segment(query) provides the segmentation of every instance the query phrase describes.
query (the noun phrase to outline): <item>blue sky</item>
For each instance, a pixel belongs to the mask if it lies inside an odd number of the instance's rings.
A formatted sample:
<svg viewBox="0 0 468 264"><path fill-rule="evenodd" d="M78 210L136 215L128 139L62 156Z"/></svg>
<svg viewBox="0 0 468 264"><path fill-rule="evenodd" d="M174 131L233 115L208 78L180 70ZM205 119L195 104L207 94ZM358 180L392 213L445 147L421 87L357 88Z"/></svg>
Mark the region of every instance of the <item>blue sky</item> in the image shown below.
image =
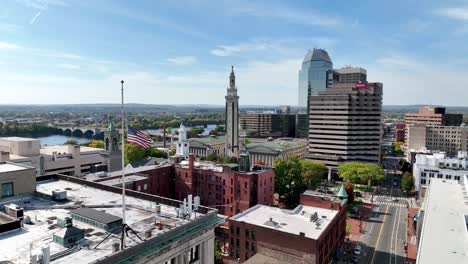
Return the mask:
<svg viewBox="0 0 468 264"><path fill-rule="evenodd" d="M347 65L360 66L368 69L368 80L384 83L384 104L430 104L468 106L468 1L337 1L306 0L302 1L260 1L234 0L226 1L182 0L178 1L34 0L3 0L0 12L0 104L119 103L119 80L126 80L127 102L165 104L223 104L231 64L235 67L241 105L297 105L298 71L304 56L309 48L323 48L328 51L336 68Z"/></svg>

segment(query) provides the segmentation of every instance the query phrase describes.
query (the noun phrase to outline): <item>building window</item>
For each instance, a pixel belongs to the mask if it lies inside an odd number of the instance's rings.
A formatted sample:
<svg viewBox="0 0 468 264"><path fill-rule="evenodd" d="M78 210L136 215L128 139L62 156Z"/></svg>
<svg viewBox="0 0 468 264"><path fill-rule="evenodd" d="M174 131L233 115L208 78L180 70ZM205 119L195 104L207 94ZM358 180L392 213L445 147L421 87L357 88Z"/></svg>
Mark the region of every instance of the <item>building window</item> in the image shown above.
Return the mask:
<svg viewBox="0 0 468 264"><path fill-rule="evenodd" d="M1 187L2 187L1 192L3 197L13 196L14 194L14 189L13 182L9 182L11 183L3 183Z"/></svg>
<svg viewBox="0 0 468 264"><path fill-rule="evenodd" d="M255 241L256 240L256 236L255 231L250 232L252 233L252 240Z"/></svg>
<svg viewBox="0 0 468 264"><path fill-rule="evenodd" d="M240 234L240 228L238 227L236 227L236 233L238 237Z"/></svg>
<svg viewBox="0 0 468 264"><path fill-rule="evenodd" d="M245 231L245 235L248 240L249 237L249 231L247 228Z"/></svg>
<svg viewBox="0 0 468 264"><path fill-rule="evenodd" d="M143 189L146 190L147 190L147 184L144 184L144 185Z"/></svg>
<svg viewBox="0 0 468 264"><path fill-rule="evenodd" d="M141 192L139 191L141 191L141 186L139 184L137 187L137 191Z"/></svg>

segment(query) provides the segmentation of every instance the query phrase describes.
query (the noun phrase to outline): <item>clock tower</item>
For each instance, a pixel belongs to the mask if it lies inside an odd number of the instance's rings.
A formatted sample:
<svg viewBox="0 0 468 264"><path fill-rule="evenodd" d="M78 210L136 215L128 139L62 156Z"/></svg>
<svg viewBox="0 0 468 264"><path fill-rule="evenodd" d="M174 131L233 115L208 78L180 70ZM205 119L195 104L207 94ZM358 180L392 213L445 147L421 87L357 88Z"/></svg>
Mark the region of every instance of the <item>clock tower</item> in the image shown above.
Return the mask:
<svg viewBox="0 0 468 264"><path fill-rule="evenodd" d="M229 157L238 157L239 153L239 104L238 106L239 97L237 94L237 88L235 84L235 76L233 66L231 72L229 79L229 86L227 90L227 94L225 97L226 101L225 110L225 118L226 122L225 127L225 155Z"/></svg>

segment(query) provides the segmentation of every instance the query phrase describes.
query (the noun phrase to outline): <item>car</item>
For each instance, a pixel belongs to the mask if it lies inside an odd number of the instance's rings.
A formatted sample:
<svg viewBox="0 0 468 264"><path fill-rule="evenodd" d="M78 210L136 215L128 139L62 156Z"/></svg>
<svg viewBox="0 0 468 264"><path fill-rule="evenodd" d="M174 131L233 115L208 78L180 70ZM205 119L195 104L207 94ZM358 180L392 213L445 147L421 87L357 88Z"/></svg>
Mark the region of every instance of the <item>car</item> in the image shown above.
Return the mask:
<svg viewBox="0 0 468 264"><path fill-rule="evenodd" d="M361 255L361 251L362 249L360 245L356 245L356 246L353 251L353 254L357 256L360 256Z"/></svg>
<svg viewBox="0 0 468 264"><path fill-rule="evenodd" d="M393 202L397 202L400 201L396 198L393 198L392 200Z"/></svg>

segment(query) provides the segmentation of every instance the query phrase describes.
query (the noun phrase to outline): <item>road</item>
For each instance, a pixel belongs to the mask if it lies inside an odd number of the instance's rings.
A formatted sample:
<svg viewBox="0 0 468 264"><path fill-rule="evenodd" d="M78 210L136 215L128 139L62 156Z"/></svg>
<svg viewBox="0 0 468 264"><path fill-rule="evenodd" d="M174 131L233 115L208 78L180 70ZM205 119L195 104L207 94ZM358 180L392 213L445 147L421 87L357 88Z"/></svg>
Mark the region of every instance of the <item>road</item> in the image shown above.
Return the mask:
<svg viewBox="0 0 468 264"><path fill-rule="evenodd" d="M406 198L402 197L402 193L400 189L400 175L386 172L385 179L382 183L378 193L373 199L375 205L371 214L363 236L361 237L361 241L363 248L363 253L358 263L385 264L387 263L392 264L405 264L405 258L404 243L406 239L406 226L407 206L408 202Z"/></svg>

